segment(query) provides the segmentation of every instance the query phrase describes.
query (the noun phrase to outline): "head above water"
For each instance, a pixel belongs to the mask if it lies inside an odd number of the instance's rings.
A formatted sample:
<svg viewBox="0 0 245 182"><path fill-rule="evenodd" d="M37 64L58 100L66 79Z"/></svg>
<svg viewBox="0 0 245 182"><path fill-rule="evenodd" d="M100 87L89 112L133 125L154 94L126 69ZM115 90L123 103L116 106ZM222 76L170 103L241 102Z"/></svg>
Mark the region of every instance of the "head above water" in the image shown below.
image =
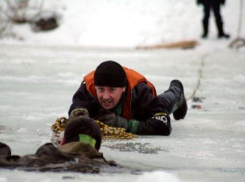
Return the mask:
<svg viewBox="0 0 245 182"><path fill-rule="evenodd" d="M127 81L126 74L122 66L118 63L110 60L111 61L107 61L103 62L96 68L94 76L95 88L96 88L97 98L100 104L104 109L109 110L114 108L118 103L123 93L125 92L126 88Z"/></svg>
<svg viewBox="0 0 245 182"><path fill-rule="evenodd" d="M85 138L83 137L90 138L88 139L92 142L88 142L91 144L93 143L96 150L99 151L101 144L102 138L102 134L99 126L93 119L86 116L81 116L83 117L77 117L71 120L70 120L65 129L64 136L65 143L76 142L80 141L83 142L83 141L80 140Z"/></svg>
<svg viewBox="0 0 245 182"><path fill-rule="evenodd" d="M9 146L5 144L0 142L0 157L4 157L12 155L11 154L11 150Z"/></svg>

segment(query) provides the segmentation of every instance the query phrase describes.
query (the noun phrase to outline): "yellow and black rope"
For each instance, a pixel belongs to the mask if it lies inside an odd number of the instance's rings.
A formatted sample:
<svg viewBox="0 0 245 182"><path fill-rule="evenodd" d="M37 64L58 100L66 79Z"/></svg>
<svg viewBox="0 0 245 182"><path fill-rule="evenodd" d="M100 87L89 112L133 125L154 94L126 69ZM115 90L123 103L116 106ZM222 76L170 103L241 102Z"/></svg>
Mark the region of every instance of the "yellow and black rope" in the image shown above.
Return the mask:
<svg viewBox="0 0 245 182"><path fill-rule="evenodd" d="M137 138L138 136L134 134L126 132L125 128L121 128L111 127L105 124L104 123L97 120L94 121L100 126L101 131L103 134L103 138L106 139L130 139ZM57 135L58 135L62 132L63 132L65 128L69 121L70 120L64 117L59 117L61 118L57 118L55 122L51 127L51 130Z"/></svg>

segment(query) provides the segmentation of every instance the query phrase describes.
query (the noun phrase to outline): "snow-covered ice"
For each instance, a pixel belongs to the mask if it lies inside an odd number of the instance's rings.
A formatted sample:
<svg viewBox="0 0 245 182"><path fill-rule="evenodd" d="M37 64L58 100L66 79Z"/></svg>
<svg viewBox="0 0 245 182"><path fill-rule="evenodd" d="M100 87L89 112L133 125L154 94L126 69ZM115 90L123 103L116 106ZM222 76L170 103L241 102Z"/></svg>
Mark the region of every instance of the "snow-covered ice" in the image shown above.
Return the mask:
<svg viewBox="0 0 245 182"><path fill-rule="evenodd" d="M231 40L216 40L216 30L212 19L209 39L205 40L198 39L201 33L200 21L202 14L202 7L196 7L195 1L185 0L181 1L137 0L133 1L127 0L120 1L104 0L98 2L94 0L74 1L59 1L51 0L45 3L46 7L55 7L62 16L60 28L51 32L39 33L31 32L29 25L14 26L13 28L25 41L20 41L4 39L0 41L0 141L10 145L14 154L22 155L34 153L41 144L50 141L50 127L59 116L66 116L74 93L78 87L84 75L95 68L102 61L112 59L143 74L156 85L158 94L167 89L172 79L180 79L184 84L186 97L190 98L200 78L200 85L195 96L201 100L188 100L189 111L185 119L177 122L172 118L173 131L169 137L157 136L141 136L137 139L125 141L104 141L101 150L106 158L114 160L126 168L117 173L86 174L72 173L46 173L0 170L0 181L33 181L37 179L41 181L94 181L105 180L109 182L113 181L171 181L191 181L195 182L218 181L227 182L231 181L242 182L245 176L245 91L245 49L235 50L229 49L228 45ZM184 39L197 39L200 43L195 49L184 50L178 49L168 50L164 49L156 50L135 50L135 46L143 44L164 43ZM240 0L228 1L226 6L222 8L225 21L225 29L232 35L232 39L236 37ZM244 22L243 36L245 27Z"/></svg>

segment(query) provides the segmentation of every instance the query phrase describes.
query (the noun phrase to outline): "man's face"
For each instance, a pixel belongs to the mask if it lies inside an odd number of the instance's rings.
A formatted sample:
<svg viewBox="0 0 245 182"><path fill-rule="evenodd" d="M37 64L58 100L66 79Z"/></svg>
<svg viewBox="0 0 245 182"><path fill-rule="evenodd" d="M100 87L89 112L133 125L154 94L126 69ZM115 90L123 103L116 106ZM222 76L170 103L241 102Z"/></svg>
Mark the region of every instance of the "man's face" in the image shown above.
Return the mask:
<svg viewBox="0 0 245 182"><path fill-rule="evenodd" d="M99 86L95 86L96 91L98 100L100 104L104 109L109 110L115 107L118 103L119 102L123 92L125 91L125 87L115 87Z"/></svg>

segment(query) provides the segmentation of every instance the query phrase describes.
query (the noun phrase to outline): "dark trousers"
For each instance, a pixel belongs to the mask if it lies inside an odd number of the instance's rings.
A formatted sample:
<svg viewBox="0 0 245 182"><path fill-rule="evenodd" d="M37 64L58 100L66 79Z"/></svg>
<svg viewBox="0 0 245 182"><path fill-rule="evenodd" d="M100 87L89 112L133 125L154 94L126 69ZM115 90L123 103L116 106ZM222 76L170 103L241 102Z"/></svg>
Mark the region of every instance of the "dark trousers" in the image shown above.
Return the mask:
<svg viewBox="0 0 245 182"><path fill-rule="evenodd" d="M177 109L180 103L181 98L181 94L182 92L180 88L176 86L173 86L168 89L170 90L168 90L163 93L159 95L158 96L164 104L166 106L165 108L165 112L169 114L169 115Z"/></svg>
<svg viewBox="0 0 245 182"><path fill-rule="evenodd" d="M204 2L204 10L203 27L203 37L206 37L208 33L209 22L210 12L213 11L215 17L216 23L218 34L219 37L221 37L225 35L223 29L223 23L222 18L220 12L220 5L219 3L209 4L211 3L207 3L205 4Z"/></svg>
<svg viewBox="0 0 245 182"><path fill-rule="evenodd" d="M222 23L222 18L220 12L220 5L218 4L211 5L209 4L204 4L204 15L203 22L207 23L208 25L211 9L213 12L216 20L217 21L215 22Z"/></svg>

